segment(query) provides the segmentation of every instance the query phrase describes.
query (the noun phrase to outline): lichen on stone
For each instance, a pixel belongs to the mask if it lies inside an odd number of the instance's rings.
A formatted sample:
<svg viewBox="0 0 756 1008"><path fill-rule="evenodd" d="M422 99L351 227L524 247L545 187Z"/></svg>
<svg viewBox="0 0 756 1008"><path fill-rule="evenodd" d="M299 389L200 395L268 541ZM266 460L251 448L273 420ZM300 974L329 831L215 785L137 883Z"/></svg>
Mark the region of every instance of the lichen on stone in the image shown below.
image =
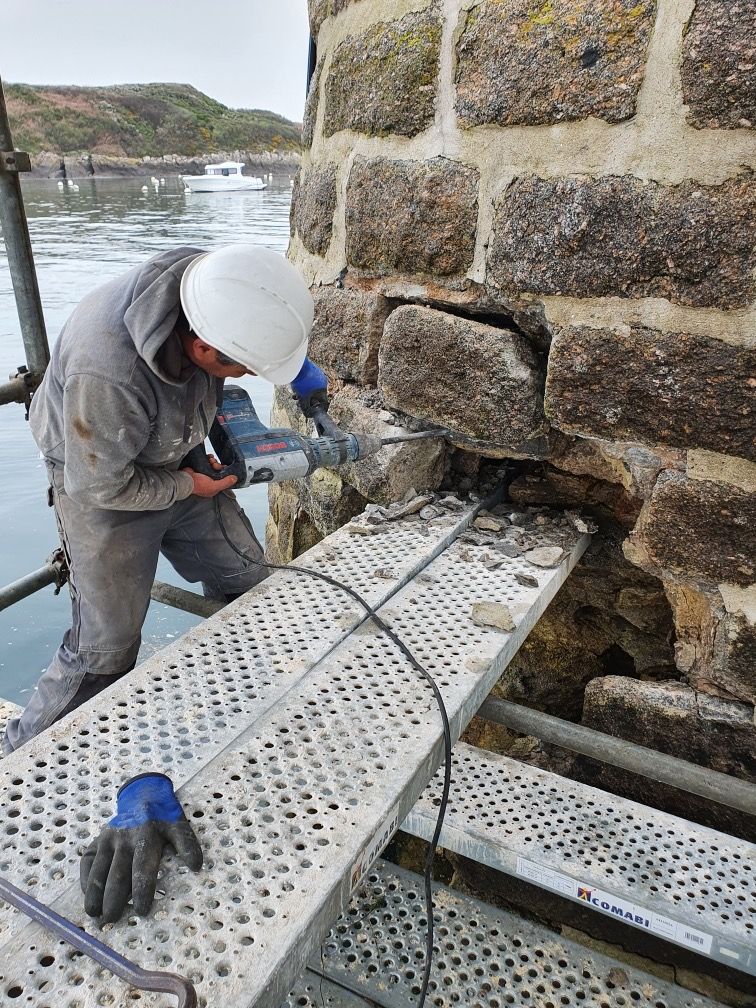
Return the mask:
<svg viewBox="0 0 756 1008"><path fill-rule="evenodd" d="M507 126L545 124L594 116L615 123L635 114L635 102L645 69L646 52L655 10L654 0L484 0L470 11L457 47L457 108L462 125L470 127L490 123Z"/></svg>
<svg viewBox="0 0 756 1008"><path fill-rule="evenodd" d="M324 127L327 136L345 128L372 135L415 135L430 125L434 117L441 32L441 23L436 12L411 13L395 23L379 23L360 35L347 37L335 50L325 84L325 104Z"/></svg>

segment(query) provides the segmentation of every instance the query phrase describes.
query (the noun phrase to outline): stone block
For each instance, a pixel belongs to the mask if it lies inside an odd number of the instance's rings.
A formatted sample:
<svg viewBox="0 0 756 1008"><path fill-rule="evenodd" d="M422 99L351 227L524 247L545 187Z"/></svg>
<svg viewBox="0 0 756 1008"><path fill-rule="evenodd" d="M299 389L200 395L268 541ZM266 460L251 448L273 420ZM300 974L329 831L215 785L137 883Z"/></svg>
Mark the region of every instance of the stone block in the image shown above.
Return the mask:
<svg viewBox="0 0 756 1008"><path fill-rule="evenodd" d="M444 479L446 447L442 438L385 446L381 451L359 462L339 469L342 478L369 501L385 505L402 500L412 488L417 491L436 490ZM352 386L347 386L334 396L330 412L344 430L372 433L382 437L396 436L407 431L391 422L387 413L379 404L380 398L375 391L364 393Z"/></svg>
<svg viewBox="0 0 756 1008"><path fill-rule="evenodd" d="M321 57L317 62L310 84L307 96L303 118L302 142L305 147L311 147L313 142L317 120L320 98L320 85L324 61Z"/></svg>
<svg viewBox="0 0 756 1008"><path fill-rule="evenodd" d="M650 0L485 0L471 9L457 47L457 110L464 127L492 123L500 126L550 124L593 116L614 123L634 116L638 90L643 79L648 41L654 17L654 3Z"/></svg>
<svg viewBox="0 0 756 1008"><path fill-rule="evenodd" d="M662 474L632 536L632 548L637 547L657 567L690 582L702 582L711 586L723 583L747 585L756 580L754 538L756 523L756 498L742 489L729 485L688 479L681 473L668 471Z"/></svg>
<svg viewBox="0 0 756 1008"><path fill-rule="evenodd" d="M702 694L678 682L650 682L619 676L609 676L593 680L586 689L582 723L592 728L740 778L756 780L756 734L753 723L753 708L749 705L724 700Z"/></svg>
<svg viewBox="0 0 756 1008"><path fill-rule="evenodd" d="M326 18L332 15L333 0L308 0L308 8L309 14L310 30L312 37L316 39L321 26Z"/></svg>
<svg viewBox="0 0 756 1008"><path fill-rule="evenodd" d="M676 303L698 307L735 308L749 305L756 292L753 275L756 264L756 215L754 211L755 181L743 177L715 186L705 186L690 181L671 187L626 176L612 176L595 179L579 176L557 179L529 177L515 179L495 203L494 234L489 250L487 279L490 290L513 297L526 291L545 295L645 297L666 298Z"/></svg>
<svg viewBox="0 0 756 1008"><path fill-rule="evenodd" d="M372 159L356 158L348 182L346 211L347 259L349 264L371 275L385 276L397 273L442 278L464 274L472 266L477 226L479 172L443 157L423 162L395 161L380 157Z"/></svg>
<svg viewBox="0 0 756 1008"><path fill-rule="evenodd" d="M541 457L548 452L542 394L543 380L539 357L525 338L511 331L476 322L427 307L407 305L396 309L387 319L379 357L379 386L386 402L404 412L450 429L460 445L474 445L477 451L499 457L516 455Z"/></svg>
<svg viewBox="0 0 756 1008"><path fill-rule="evenodd" d="M440 19L433 11L408 14L399 21L374 25L362 34L346 38L334 51L324 89L325 110L324 129L326 136L347 129L371 135L397 134L404 136L414 136L432 124L434 119L441 29Z"/></svg>
<svg viewBox="0 0 756 1008"><path fill-rule="evenodd" d="M700 677L690 677L691 685L703 690L735 698L756 705L756 626L741 614L727 614L718 625L714 643L714 661L712 671Z"/></svg>
<svg viewBox="0 0 756 1008"><path fill-rule="evenodd" d="M711 338L680 333L662 333L651 329L623 327L621 331L572 326L557 332L549 354L546 390L546 413L557 428L584 436L682 448L699 447L726 454L753 458L755 420L753 383L756 372L756 353Z"/></svg>
<svg viewBox="0 0 756 1008"><path fill-rule="evenodd" d="M311 167L297 176L292 201L291 216L292 230L296 230L303 244L308 251L317 255L324 255L327 251L331 241L337 196L336 181L337 169L335 164L327 164L321 167Z"/></svg>
<svg viewBox="0 0 756 1008"><path fill-rule="evenodd" d="M315 304L315 319L310 339L309 356L325 369L328 374L342 380L362 384L375 384L378 373L378 350L385 320L390 310L390 303L382 296L364 291L331 287L313 288Z"/></svg>
<svg viewBox="0 0 756 1008"><path fill-rule="evenodd" d="M313 521L303 508L296 488L292 482L277 484L271 484L268 491L269 505L269 514L266 525L266 557L271 564L286 564L318 543L325 536L316 527Z"/></svg>
<svg viewBox="0 0 756 1008"><path fill-rule="evenodd" d="M681 69L683 99L688 108L688 121L697 128L732 128L756 126L756 6L752 0L697 0L684 35Z"/></svg>

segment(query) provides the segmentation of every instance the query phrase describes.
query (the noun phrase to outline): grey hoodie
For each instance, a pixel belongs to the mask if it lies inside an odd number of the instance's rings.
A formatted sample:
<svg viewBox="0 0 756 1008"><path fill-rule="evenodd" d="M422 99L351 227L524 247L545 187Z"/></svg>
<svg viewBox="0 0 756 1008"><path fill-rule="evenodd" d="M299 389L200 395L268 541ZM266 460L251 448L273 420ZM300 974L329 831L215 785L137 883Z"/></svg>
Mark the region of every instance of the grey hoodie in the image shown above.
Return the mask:
<svg viewBox="0 0 756 1008"><path fill-rule="evenodd" d="M31 431L46 459L64 466L65 493L83 506L132 511L164 509L193 493L191 476L177 470L187 452L205 439L222 393L222 383L191 363L183 353L179 339L173 332L179 311L180 280L189 263L204 250L184 247L157 254L144 264L97 288L83 299L67 321L52 352L52 359L41 385L33 398L30 413Z"/></svg>

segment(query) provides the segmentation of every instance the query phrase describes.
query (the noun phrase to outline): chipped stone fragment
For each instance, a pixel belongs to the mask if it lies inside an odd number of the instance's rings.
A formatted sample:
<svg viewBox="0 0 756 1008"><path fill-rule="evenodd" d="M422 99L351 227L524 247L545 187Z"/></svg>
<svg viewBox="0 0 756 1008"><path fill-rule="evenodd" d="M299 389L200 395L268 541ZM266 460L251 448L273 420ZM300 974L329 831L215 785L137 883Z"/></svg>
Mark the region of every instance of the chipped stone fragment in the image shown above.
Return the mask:
<svg viewBox="0 0 756 1008"><path fill-rule="evenodd" d="M373 576L381 579L392 580L397 578L397 573L389 568L376 568L373 572Z"/></svg>
<svg viewBox="0 0 756 1008"><path fill-rule="evenodd" d="M511 558L516 558L522 555L525 548L518 546L515 542L508 541L497 545L498 551L506 557Z"/></svg>
<svg viewBox="0 0 756 1008"><path fill-rule="evenodd" d="M515 580L521 585L526 587L539 588L539 581L533 576L517 572L515 575Z"/></svg>
<svg viewBox="0 0 756 1008"><path fill-rule="evenodd" d="M485 516L482 516L475 519L474 524L475 527L483 531L500 532L503 526L501 522L494 518Z"/></svg>
<svg viewBox="0 0 756 1008"><path fill-rule="evenodd" d="M552 568L558 566L561 562L564 556L564 551L559 547L538 547L528 551L525 555L525 559L537 566L545 568Z"/></svg>
<svg viewBox="0 0 756 1008"><path fill-rule="evenodd" d="M477 602L472 605L471 619L477 626L493 628L507 632L514 630L515 626L510 609L504 603L482 602Z"/></svg>
<svg viewBox="0 0 756 1008"><path fill-rule="evenodd" d="M419 513L421 519L426 520L431 520L443 516L445 514L443 509L435 505L429 505L422 508Z"/></svg>

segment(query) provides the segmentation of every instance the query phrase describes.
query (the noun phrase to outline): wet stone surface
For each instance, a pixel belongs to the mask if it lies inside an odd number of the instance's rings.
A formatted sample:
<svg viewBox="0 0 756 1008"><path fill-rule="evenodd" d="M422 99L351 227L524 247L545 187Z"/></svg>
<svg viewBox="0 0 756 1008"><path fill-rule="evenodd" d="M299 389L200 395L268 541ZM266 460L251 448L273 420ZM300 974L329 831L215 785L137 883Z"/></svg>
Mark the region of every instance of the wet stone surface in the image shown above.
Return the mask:
<svg viewBox="0 0 756 1008"><path fill-rule="evenodd" d="M335 164L328 164L321 167L311 167L298 176L293 195L291 215L292 223L305 247L313 254L324 255L327 251L331 240L333 228L333 218L336 206L336 181L337 169Z"/></svg>
<svg viewBox="0 0 756 1008"><path fill-rule="evenodd" d="M334 52L325 86L324 130L326 135L349 129L371 135L395 134L412 137L433 123L442 22L434 13L423 12L408 15L397 22L377 24L361 35L346 38Z"/></svg>
<svg viewBox="0 0 756 1008"><path fill-rule="evenodd" d="M491 290L515 297L522 292L579 296L661 297L686 306L733 308L749 305L756 292L754 281L756 225L756 183L744 177L717 186L704 186L690 181L670 187L625 176L610 176L595 180L581 176L553 180L531 177L515 179L495 206L494 235L489 252L487 282Z"/></svg>
<svg viewBox="0 0 756 1008"><path fill-rule="evenodd" d="M684 37L681 71L683 99L688 108L688 121L697 128L747 128L756 126L756 4L751 0L697 0Z"/></svg>
<svg viewBox="0 0 756 1008"><path fill-rule="evenodd" d="M725 454L754 458L754 378L756 374L756 352L707 337L637 328L614 331L570 326L556 333L549 357L545 409L553 424L561 430L604 439L669 445L682 448L700 447Z"/></svg>
<svg viewBox="0 0 756 1008"><path fill-rule="evenodd" d="M458 45L457 109L462 125L471 126L493 123L501 126L547 124L593 116L615 123L634 115L636 97L644 75L647 45L654 16L654 3L649 0L486 0L471 9Z"/></svg>
<svg viewBox="0 0 756 1008"><path fill-rule="evenodd" d="M473 262L477 224L479 174L476 170L442 158L421 162L356 158L350 175L346 202L347 262L368 274L381 276L390 274L429 275L442 278L464 274Z"/></svg>

